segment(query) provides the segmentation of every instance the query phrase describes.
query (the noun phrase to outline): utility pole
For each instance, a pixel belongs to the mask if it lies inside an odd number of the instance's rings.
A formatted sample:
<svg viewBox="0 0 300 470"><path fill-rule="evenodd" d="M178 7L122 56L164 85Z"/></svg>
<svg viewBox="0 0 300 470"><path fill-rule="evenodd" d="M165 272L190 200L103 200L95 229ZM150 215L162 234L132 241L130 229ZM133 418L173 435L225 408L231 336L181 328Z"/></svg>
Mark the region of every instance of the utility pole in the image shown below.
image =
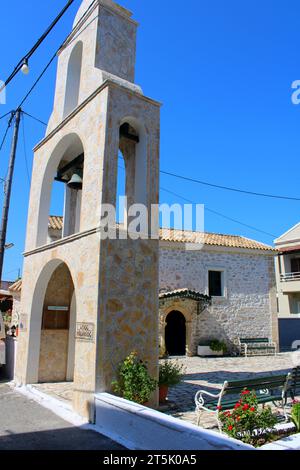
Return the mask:
<svg viewBox="0 0 300 470"><path fill-rule="evenodd" d="M2 218L0 232L0 281L2 281L2 276L4 256L6 237L8 217L12 185L16 153L18 139L20 120L22 111L20 108L11 113L11 120L15 119L15 123L9 163L7 179L6 180L4 190L4 198L2 214Z"/></svg>

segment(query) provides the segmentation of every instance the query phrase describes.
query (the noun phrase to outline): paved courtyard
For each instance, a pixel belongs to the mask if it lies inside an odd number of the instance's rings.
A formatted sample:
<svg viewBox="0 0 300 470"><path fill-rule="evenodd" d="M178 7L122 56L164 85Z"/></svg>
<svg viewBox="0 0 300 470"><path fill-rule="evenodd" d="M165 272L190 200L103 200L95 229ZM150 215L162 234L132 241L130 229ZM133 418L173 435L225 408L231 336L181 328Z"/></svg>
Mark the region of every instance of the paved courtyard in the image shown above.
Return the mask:
<svg viewBox="0 0 300 470"><path fill-rule="evenodd" d="M240 357L212 358L189 357L176 359L186 368L184 379L181 384L170 390L169 395L170 402L173 402L174 409L167 412L173 416L196 424L196 419L194 397L197 391L201 389L214 393L218 393L222 386L225 380L234 380L250 378L273 374L285 374L293 368L291 353L283 353L276 356L252 357L248 358ZM216 421L211 414L206 412L202 414L201 422L201 426L210 429L217 429Z"/></svg>
<svg viewBox="0 0 300 470"><path fill-rule="evenodd" d="M216 393L220 390L225 380L235 380L267 375L274 374L285 374L293 368L293 365L291 353L283 353L275 356L252 357L248 358L240 357L210 358L190 357L170 358L173 360L178 360L185 368L185 373L183 382L175 388L170 389L169 394L169 400L172 406L169 410L161 409L161 410L173 416L190 422L196 425L196 419L194 397L197 391L201 389ZM70 404L72 400L73 390L73 383L62 383L54 384L39 384L34 386L38 391L46 394ZM210 429L217 429L216 421L212 414L204 412L201 418L201 426Z"/></svg>

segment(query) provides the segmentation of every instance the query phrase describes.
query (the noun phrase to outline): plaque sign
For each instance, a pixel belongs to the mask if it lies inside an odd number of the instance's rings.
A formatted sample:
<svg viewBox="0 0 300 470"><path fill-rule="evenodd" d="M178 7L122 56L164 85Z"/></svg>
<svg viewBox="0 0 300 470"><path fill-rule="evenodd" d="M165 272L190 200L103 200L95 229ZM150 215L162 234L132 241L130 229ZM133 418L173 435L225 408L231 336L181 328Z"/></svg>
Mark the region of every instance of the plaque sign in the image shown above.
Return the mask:
<svg viewBox="0 0 300 470"><path fill-rule="evenodd" d="M94 324L92 323L86 323L82 322L84 323L77 323L76 326L76 339L83 341L89 342L93 342L94 340Z"/></svg>

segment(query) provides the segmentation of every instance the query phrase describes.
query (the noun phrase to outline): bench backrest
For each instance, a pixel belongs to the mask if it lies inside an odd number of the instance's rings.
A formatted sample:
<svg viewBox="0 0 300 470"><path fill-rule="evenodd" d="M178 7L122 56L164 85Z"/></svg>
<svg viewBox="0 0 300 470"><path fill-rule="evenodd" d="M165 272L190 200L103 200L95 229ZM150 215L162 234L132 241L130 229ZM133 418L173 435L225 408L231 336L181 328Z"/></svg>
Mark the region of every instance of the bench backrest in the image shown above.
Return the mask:
<svg viewBox="0 0 300 470"><path fill-rule="evenodd" d="M240 338L240 342L243 343L250 343L248 344L255 343L269 343L269 339L267 338Z"/></svg>
<svg viewBox="0 0 300 470"><path fill-rule="evenodd" d="M300 388L300 366L296 367L292 370L291 380L290 383L291 383L291 387L298 388Z"/></svg>
<svg viewBox="0 0 300 470"><path fill-rule="evenodd" d="M242 392L245 388L250 391L269 390L278 389L284 386L287 379L287 375L273 375L275 376L256 377L258 378L230 381L228 381L224 389L224 394L238 394Z"/></svg>

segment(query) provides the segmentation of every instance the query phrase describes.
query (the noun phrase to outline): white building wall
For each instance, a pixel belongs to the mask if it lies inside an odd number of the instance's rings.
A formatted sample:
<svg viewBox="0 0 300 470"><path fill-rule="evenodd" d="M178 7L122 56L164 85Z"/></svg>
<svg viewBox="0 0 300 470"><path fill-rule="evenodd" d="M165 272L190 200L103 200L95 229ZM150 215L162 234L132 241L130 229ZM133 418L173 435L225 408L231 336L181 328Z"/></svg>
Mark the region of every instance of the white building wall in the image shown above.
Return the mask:
<svg viewBox="0 0 300 470"><path fill-rule="evenodd" d="M239 252L232 253L227 251L222 251L222 247L217 251L187 251L177 245L176 249L162 246L160 248L160 290L167 291L183 288L188 288L208 295L208 269L224 269L225 291L225 296L221 298L213 298L212 306L197 317L197 341L212 339L223 339L229 344L235 341L237 337L267 337L277 341L276 333L272 327L272 318L276 316L275 301L275 282L274 257L260 252L252 254Z"/></svg>

